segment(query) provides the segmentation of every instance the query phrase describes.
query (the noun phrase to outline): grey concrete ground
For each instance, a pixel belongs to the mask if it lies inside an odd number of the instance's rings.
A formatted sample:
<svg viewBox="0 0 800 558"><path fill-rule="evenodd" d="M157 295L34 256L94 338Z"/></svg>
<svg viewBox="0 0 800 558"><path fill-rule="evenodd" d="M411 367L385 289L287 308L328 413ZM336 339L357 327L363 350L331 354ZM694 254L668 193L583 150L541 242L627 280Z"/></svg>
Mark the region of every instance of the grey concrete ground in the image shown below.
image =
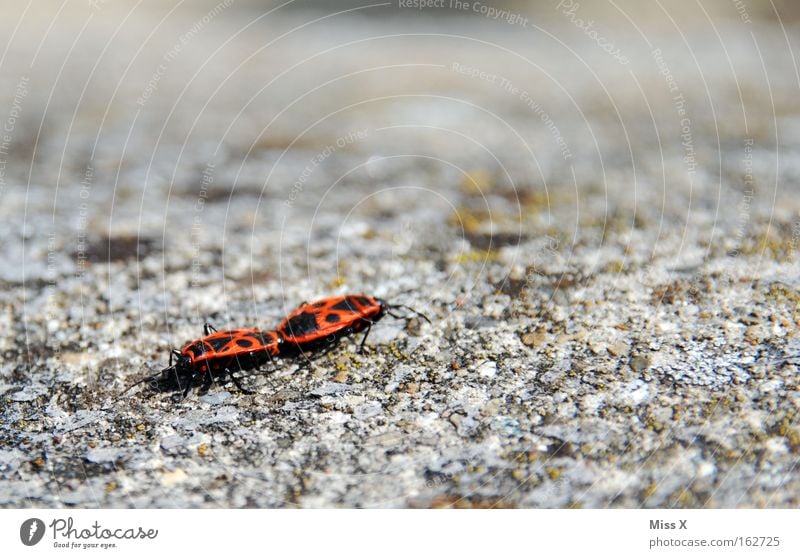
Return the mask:
<svg viewBox="0 0 800 558"><path fill-rule="evenodd" d="M344 13L283 9L267 14L267 4L131 7L102 2L54 12L5 5L0 22L0 217L0 505L7 507L788 507L800 504L798 370L800 310L797 251L800 234L800 115L796 20L769 18L769 3L752 3L743 14L726 2L715 11L655 2L648 9L621 13L603 1L571 10L552 1L532 10L523 3L492 4L499 12L431 10L418 16L383 5ZM356 338L311 363L288 359L240 376L252 396L226 382L179 402L141 386L110 406L122 389L167 365L169 350L201 335L201 326L272 328L301 301L347 292L366 292L425 311L434 323L385 318L371 330L368 353L358 355Z"/></svg>

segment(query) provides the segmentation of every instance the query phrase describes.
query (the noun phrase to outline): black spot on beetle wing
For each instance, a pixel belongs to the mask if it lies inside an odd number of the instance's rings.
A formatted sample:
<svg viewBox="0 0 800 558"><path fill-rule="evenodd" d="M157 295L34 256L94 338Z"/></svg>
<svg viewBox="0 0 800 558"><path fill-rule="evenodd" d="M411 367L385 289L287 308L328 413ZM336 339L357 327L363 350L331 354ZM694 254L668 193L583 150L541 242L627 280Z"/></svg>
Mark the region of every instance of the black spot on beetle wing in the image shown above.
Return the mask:
<svg viewBox="0 0 800 558"><path fill-rule="evenodd" d="M353 312L360 313L361 311L358 305L352 297L348 297L343 300L330 308L333 310L341 310Z"/></svg>
<svg viewBox="0 0 800 558"><path fill-rule="evenodd" d="M374 305L374 303L365 297L361 296L357 297L354 297L358 304L359 304L364 308L368 308Z"/></svg>
<svg viewBox="0 0 800 558"><path fill-rule="evenodd" d="M214 351L219 351L226 345L231 342L233 338L228 336L221 337L209 339L206 339L206 342L211 346Z"/></svg>
<svg viewBox="0 0 800 558"><path fill-rule="evenodd" d="M325 321L328 323L338 323L341 319L341 318L338 313L333 312L329 313L325 316Z"/></svg>
<svg viewBox="0 0 800 558"><path fill-rule="evenodd" d="M316 313L303 312L287 320L284 328L287 333L292 336L303 336L314 332L318 330L317 319Z"/></svg>

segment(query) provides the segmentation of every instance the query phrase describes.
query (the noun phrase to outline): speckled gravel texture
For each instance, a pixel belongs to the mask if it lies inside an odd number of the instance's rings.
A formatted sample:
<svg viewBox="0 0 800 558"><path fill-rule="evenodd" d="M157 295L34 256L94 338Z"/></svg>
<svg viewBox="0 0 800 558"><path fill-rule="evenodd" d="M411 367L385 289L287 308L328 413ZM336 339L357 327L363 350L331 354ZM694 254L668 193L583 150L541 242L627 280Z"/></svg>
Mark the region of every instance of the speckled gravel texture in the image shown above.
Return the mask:
<svg viewBox="0 0 800 558"><path fill-rule="evenodd" d="M522 2L492 4L508 16L442 9L423 12L355 3L309 10L252 2L174 8L177 2L146 2L137 8L103 1L25 11L25 3L4 3L0 18L0 336L0 507L794 507L800 505L799 278L800 204L799 20L769 18L769 2L752 2L744 16L729 1L707 11L666 2L623 13L606 2L587 2L576 12L545 1L534 11ZM237 376L253 395L225 380L178 403L143 384L112 404L124 388L168 365L169 350L201 336L203 325L274 328L297 304L324 296L363 292L424 311L433 321L384 319L374 326L363 355L354 336L317 360L288 359Z"/></svg>

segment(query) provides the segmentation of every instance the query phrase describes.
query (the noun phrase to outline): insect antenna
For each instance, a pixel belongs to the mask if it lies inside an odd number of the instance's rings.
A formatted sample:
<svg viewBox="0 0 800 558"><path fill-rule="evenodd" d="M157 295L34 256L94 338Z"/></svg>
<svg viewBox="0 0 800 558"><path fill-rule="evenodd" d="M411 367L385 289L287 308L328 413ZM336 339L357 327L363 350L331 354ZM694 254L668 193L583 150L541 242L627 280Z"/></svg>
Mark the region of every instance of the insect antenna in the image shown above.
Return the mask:
<svg viewBox="0 0 800 558"><path fill-rule="evenodd" d="M409 319L408 316L401 316L390 311L393 309L403 309L407 310L416 315L422 318L430 324L432 324L431 320L424 314L408 306L404 305L389 305L387 313L391 316L400 319Z"/></svg>
<svg viewBox="0 0 800 558"><path fill-rule="evenodd" d="M151 385L155 385L155 382L167 372L170 372L175 369L174 365L164 369L160 372L154 374L140 379L127 388L114 399L108 406L103 408L102 410L108 410L112 406L119 402L130 390L145 382L151 382Z"/></svg>

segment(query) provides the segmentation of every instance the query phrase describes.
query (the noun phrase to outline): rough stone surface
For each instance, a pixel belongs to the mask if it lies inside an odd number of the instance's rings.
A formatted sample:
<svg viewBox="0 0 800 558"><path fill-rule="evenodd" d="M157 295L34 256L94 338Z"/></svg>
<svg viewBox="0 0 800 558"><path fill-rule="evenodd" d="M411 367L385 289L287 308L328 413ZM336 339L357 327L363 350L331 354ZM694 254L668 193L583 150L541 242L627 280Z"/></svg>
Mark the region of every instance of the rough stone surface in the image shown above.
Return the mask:
<svg viewBox="0 0 800 558"><path fill-rule="evenodd" d="M267 17L249 7L166 15L170 5L129 12L104 2L21 17L24 5L3 7L0 37L12 37L0 55L0 122L11 125L2 144L0 197L0 506L9 507L794 507L800 504L799 348L800 134L797 27L791 19L781 25L754 12L747 24L734 9L670 22L670 5L637 28L616 12L598 19L597 30L629 59L624 65L551 5L525 25L472 13L419 17L403 14L280 11ZM353 338L313 362L284 360L238 377L254 394L244 394L228 381L178 402L143 385L112 402L131 383L166 366L169 350L201 335L202 324L272 328L300 302L346 292L365 292L424 311L433 321L385 319L374 326L364 355Z"/></svg>

